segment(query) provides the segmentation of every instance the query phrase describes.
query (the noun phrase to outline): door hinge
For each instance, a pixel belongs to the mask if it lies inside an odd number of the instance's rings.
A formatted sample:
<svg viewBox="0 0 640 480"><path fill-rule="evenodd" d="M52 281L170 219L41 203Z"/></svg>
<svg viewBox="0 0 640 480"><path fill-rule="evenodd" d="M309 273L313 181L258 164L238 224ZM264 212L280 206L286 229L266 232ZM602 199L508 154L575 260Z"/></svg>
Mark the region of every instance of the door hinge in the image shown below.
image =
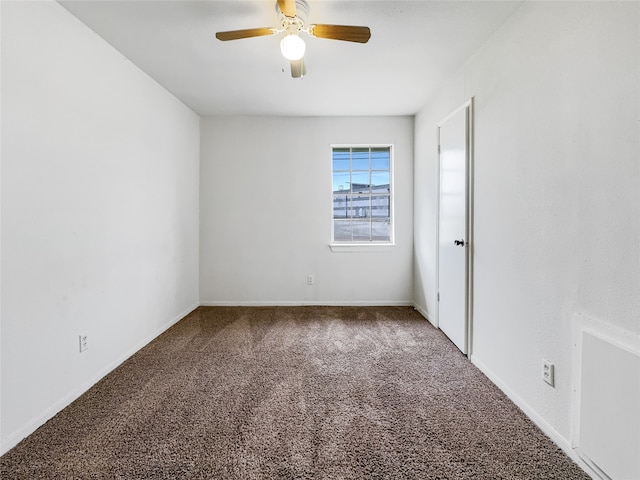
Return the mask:
<svg viewBox="0 0 640 480"><path fill-rule="evenodd" d="M440 292L437 292L437 300L439 303L440 299Z"/></svg>

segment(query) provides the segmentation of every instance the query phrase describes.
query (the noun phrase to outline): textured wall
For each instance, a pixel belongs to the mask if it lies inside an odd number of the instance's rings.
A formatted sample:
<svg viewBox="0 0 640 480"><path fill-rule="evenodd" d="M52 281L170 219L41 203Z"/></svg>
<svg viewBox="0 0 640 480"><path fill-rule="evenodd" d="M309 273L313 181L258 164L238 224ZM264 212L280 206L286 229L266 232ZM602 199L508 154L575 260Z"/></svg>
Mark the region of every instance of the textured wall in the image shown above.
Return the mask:
<svg viewBox="0 0 640 480"><path fill-rule="evenodd" d="M100 377L198 303L198 184L199 118L55 2L2 2L2 403L1 418L3 451L67 404ZM88 334L89 350L79 354L78 333Z"/></svg>
<svg viewBox="0 0 640 480"><path fill-rule="evenodd" d="M203 119L201 126L201 268L200 272L201 300L204 304L337 304L410 304L412 300L413 184L413 120L409 117L307 118L297 117L212 117ZM394 144L395 212L396 246L356 252L332 252L329 247L331 233L331 144L386 144ZM307 286L307 274L315 275L315 285Z"/></svg>
<svg viewBox="0 0 640 480"><path fill-rule="evenodd" d="M524 4L416 117L416 266L415 301L433 313L435 296L435 237L428 232L435 219L436 181L435 124L471 96L475 106L475 205L473 358L498 383L568 443L571 431L572 361L572 320L578 312L636 334L640 333L640 226L639 75L639 3L546 2ZM540 379L542 357L556 364L556 388L551 388Z"/></svg>

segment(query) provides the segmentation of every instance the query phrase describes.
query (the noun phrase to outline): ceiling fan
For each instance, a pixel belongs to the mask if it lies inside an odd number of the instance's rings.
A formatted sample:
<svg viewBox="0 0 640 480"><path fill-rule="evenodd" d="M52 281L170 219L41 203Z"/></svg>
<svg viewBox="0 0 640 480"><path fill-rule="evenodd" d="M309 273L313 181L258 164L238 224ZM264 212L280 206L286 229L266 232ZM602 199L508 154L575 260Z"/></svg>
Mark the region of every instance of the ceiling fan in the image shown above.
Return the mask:
<svg viewBox="0 0 640 480"><path fill-rule="evenodd" d="M224 41L286 33L280 43L281 52L286 59L290 61L291 75L295 78L302 78L306 73L304 62L305 43L298 33L304 32L313 37L347 41L359 43L367 43L371 35L369 27L363 26L332 25L328 24L312 24L305 26L309 7L306 0L277 0L276 8L279 14L281 22L281 28L264 27L220 32L215 33L217 39Z"/></svg>

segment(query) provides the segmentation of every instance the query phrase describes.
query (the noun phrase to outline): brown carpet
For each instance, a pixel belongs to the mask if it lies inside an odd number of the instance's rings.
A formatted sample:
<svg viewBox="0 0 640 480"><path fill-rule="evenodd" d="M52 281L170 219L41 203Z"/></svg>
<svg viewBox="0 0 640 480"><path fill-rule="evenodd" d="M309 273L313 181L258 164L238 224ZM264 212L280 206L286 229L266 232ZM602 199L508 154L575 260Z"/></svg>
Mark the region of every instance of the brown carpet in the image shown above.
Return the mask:
<svg viewBox="0 0 640 480"><path fill-rule="evenodd" d="M0 459L1 479L471 479L586 479L590 478L538 430L517 408L439 332L410 307L200 307L148 345Z"/></svg>

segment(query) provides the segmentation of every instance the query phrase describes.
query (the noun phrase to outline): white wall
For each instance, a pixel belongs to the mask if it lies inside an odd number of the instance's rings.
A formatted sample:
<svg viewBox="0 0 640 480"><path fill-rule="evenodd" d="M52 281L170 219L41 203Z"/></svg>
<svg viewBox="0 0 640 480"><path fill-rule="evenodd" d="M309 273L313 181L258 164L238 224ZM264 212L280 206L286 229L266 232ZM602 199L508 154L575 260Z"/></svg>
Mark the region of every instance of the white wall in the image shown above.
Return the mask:
<svg viewBox="0 0 640 480"><path fill-rule="evenodd" d="M200 297L203 304L412 304L413 193L412 177L413 139L413 119L409 117L306 118L292 117L211 117L201 121L201 241ZM340 253L330 251L331 187L331 144L369 144L390 143L394 145L396 245L364 252ZM315 286L306 285L307 274L315 275Z"/></svg>
<svg viewBox="0 0 640 480"><path fill-rule="evenodd" d="M199 118L55 2L2 2L2 13L2 359L1 436L3 453L124 359L198 304L198 196ZM79 354L78 333L89 334L89 350Z"/></svg>
<svg viewBox="0 0 640 480"><path fill-rule="evenodd" d="M436 185L435 124L471 96L475 102L475 207L473 360L536 418L546 424L548 432L567 445L571 435L572 355L572 320L578 313L638 335L640 331L640 232L639 65L640 61L639 6L638 2L526 2L416 117L415 177L416 303L429 312L434 312L435 290L435 245ZM541 361L543 357L556 364L556 389L541 381Z"/></svg>

